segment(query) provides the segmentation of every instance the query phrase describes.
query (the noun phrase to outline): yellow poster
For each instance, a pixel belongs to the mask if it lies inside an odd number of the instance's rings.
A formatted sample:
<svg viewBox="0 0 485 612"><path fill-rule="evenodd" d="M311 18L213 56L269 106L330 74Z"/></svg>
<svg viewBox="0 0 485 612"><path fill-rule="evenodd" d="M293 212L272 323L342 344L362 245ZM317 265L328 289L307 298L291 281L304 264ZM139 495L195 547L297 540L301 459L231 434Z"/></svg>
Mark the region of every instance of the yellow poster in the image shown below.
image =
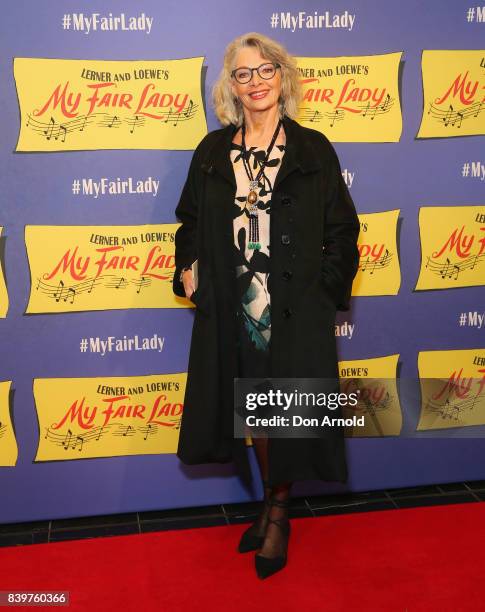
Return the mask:
<svg viewBox="0 0 485 612"><path fill-rule="evenodd" d="M480 286L485 285L485 206L456 206L442 207L421 207L419 213L419 222L421 249L421 267L415 290L442 289L457 287Z"/></svg>
<svg viewBox="0 0 485 612"><path fill-rule="evenodd" d="M484 50L423 50L422 57L423 101L423 109L421 123L417 136L419 138L447 137L485 134L485 91Z"/></svg>
<svg viewBox="0 0 485 612"><path fill-rule="evenodd" d="M7 314L9 304L8 299L8 295L4 277L3 270L3 263L4 262L0 261L0 318L5 318ZM3 229L0 225L0 245L2 241L1 236Z"/></svg>
<svg viewBox="0 0 485 612"><path fill-rule="evenodd" d="M359 214L361 228L358 240L358 247L360 254L359 268L352 286L352 295L366 296L377 295L396 295L399 291L401 280L399 258L397 246L397 225L400 209L390 211L366 214Z"/></svg>
<svg viewBox="0 0 485 612"><path fill-rule="evenodd" d="M12 422L10 415L9 396L12 381L2 381L0 384L0 466L4 467L9 466L16 466L18 455L18 449Z"/></svg>
<svg viewBox="0 0 485 612"><path fill-rule="evenodd" d="M124 377L74 378L57 378L33 379L33 390L40 432L38 448L35 461L66 460L85 458L148 454L176 453L177 447L187 373Z"/></svg>
<svg viewBox="0 0 485 612"><path fill-rule="evenodd" d="M418 367L421 390L421 412L417 430L429 430L479 425L485 425L485 348L465 350L421 351L418 356Z"/></svg>
<svg viewBox="0 0 485 612"><path fill-rule="evenodd" d="M396 377L399 354L393 354L385 357L339 362L340 390L345 394L358 392L359 398L357 405L353 406L343 406L342 410L344 418L364 417L364 426L351 425L345 427L345 437L370 437L399 436L402 426L402 412L397 390Z"/></svg>
<svg viewBox="0 0 485 612"><path fill-rule="evenodd" d="M396 142L400 140L402 129L402 119L398 85L398 72L402 51L388 54L361 56L318 57L298 57L297 62L304 95L299 112L298 120L302 125L321 131L333 142Z"/></svg>
<svg viewBox="0 0 485 612"><path fill-rule="evenodd" d="M21 122L16 151L54 151L108 149L170 149L189 150L194 149L207 131L201 91L201 72L204 56L190 59L123 61L28 58L14 58L14 75L19 103Z"/></svg>
<svg viewBox="0 0 485 612"><path fill-rule="evenodd" d="M190 300L178 298L173 294L172 283L175 266L174 245L174 236L179 224L127 226L51 226L29 225L25 227L25 238L31 277L30 294L26 313L50 313L137 308L167 308L186 307L191 304Z"/></svg>

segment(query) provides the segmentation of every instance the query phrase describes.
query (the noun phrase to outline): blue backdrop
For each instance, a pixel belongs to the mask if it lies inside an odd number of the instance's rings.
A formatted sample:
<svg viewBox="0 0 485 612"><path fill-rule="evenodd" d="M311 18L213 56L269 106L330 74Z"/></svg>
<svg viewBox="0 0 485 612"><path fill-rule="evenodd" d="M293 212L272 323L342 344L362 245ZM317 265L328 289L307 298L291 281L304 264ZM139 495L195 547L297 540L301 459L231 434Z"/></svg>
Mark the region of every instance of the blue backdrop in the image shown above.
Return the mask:
<svg viewBox="0 0 485 612"><path fill-rule="evenodd" d="M417 353L421 350L478 348L483 345L484 330L457 326L460 311L484 311L484 287L413 292L420 266L418 215L419 206L483 205L484 181L464 179L459 171L464 161L484 159L484 136L416 140L422 109L421 53L423 49L483 49L483 24L466 22L466 2L435 0L336 2L260 2L253 0L229 5L213 0L117 2L107 0L72 2L15 0L2 15L0 66L2 86L0 97L2 194L0 209L0 226L5 226L0 250L10 299L8 317L0 319L1 359L0 380L13 380L13 420L20 453L15 467L0 467L0 523L244 501L259 493L246 490L230 465L183 466L175 455L151 455L34 463L39 434L31 381L37 377L126 376L186 371L193 313L191 309L119 310L24 316L30 282L24 239L24 225L93 225L171 223L192 155L191 151L121 150L77 151L50 153L15 153L20 118L13 74L13 57L32 57L113 60L170 59L205 56L203 78L208 130L220 127L210 105L210 90L219 72L226 44L246 31L257 31L278 39L296 56L368 55L404 51L399 80L404 130L399 143L335 143L342 167L356 174L350 191L359 213L401 209L398 240L402 279L398 296L354 297L351 312L338 312L338 323L351 322L356 326L352 339L338 338L339 359L362 359L400 353L400 376L417 378ZM347 439L350 476L348 486L312 481L296 483L293 494L369 489L485 478L485 439L443 437L436 439ZM62 14L81 11L133 15L144 13L154 18L151 32L75 32L61 29ZM70 193L75 177L153 177L161 182L158 195L126 195L99 199ZM156 333L166 338L163 352L112 352L105 356L79 352L80 337L132 334L148 336ZM355 13L353 29L272 29L270 19L273 11Z"/></svg>

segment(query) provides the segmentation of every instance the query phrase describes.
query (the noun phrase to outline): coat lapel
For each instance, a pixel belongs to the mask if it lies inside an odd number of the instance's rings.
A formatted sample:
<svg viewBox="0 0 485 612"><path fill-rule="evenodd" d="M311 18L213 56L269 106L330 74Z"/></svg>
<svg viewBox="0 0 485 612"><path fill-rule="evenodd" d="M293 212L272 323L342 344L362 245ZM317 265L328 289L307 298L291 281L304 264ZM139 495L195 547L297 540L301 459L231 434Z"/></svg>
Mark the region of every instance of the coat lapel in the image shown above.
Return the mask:
<svg viewBox="0 0 485 612"><path fill-rule="evenodd" d="M305 129L296 121L285 115L283 118L283 124L286 135L286 146L281 167L276 177L273 187L274 192L280 183L290 174L297 169L304 173L319 169L322 165L320 160L318 159L305 134Z"/></svg>
<svg viewBox="0 0 485 612"><path fill-rule="evenodd" d="M230 124L220 132L220 137L212 146L201 165L202 169L210 174L215 170L228 181L235 190L237 186L234 172L230 158L230 150L232 141L237 129L235 125Z"/></svg>
<svg viewBox="0 0 485 612"><path fill-rule="evenodd" d="M305 129L297 122L284 114L283 125L286 136L286 147L282 163L273 186L273 191L290 174L298 168L303 173L314 171L322 167L322 161L317 158L314 150L305 134ZM216 171L228 181L236 189L236 181L230 155L231 144L237 129L234 124L229 124L226 128L222 129L220 137L213 145L202 163L202 169L209 173Z"/></svg>

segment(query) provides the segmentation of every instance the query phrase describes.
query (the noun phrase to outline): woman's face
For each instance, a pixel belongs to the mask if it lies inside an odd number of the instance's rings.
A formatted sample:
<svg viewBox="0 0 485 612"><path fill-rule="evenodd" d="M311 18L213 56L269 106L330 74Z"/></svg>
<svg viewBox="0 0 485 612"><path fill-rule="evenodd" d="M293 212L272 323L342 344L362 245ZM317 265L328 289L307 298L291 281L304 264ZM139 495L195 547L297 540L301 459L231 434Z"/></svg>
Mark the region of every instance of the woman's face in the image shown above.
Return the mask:
<svg viewBox="0 0 485 612"><path fill-rule="evenodd" d="M231 78L231 84L233 95L239 98L245 109L250 112L255 112L267 110L277 104L279 99L281 87L281 70L278 68L272 78L268 79L261 78L256 70L252 71L252 76L250 81L244 84L238 83L234 77ZM253 47L243 47L237 53L233 69L244 67L249 68L255 68L270 61L266 58L262 57L258 49Z"/></svg>

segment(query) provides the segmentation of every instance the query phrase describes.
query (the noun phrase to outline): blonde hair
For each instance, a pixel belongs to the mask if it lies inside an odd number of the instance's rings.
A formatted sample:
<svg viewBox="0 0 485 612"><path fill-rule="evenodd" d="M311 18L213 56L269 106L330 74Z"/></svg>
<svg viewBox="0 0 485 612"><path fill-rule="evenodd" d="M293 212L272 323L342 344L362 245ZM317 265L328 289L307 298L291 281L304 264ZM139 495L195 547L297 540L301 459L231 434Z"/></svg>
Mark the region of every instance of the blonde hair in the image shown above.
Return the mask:
<svg viewBox="0 0 485 612"><path fill-rule="evenodd" d="M291 119L296 119L300 102L302 97L302 92L296 60L291 56L283 45L266 36L256 32L250 32L236 38L225 48L223 67L217 80L212 89L212 101L215 113L221 124L227 127L230 123L241 127L244 117L242 106L238 99L234 97L231 88L231 72L236 68L234 64L237 53L241 47L254 47L258 49L262 57L281 66L281 86L280 97L278 102L279 106L280 118L286 113Z"/></svg>

